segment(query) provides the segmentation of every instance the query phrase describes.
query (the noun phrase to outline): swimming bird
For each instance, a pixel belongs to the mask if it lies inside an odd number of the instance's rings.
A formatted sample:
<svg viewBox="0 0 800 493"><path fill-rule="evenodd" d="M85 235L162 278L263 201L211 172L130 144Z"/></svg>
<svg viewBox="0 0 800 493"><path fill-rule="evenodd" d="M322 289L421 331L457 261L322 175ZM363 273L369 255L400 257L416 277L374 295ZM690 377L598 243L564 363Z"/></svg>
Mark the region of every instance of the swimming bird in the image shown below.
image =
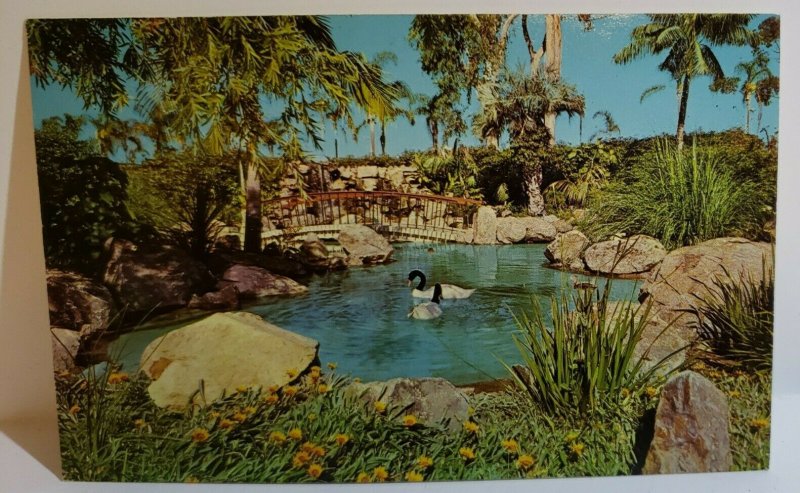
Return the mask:
<svg viewBox="0 0 800 493"><path fill-rule="evenodd" d="M442 286L437 283L433 289L433 296L431 301L418 304L409 312L408 317L423 320L427 320L436 318L442 315L442 310L439 305L442 292Z"/></svg>
<svg viewBox="0 0 800 493"><path fill-rule="evenodd" d="M412 270L408 276L408 285L410 286L415 278L419 277L420 280L416 288L412 290L412 297L421 298L430 298L433 290L430 288L425 291L426 277L420 270ZM441 284L442 290L442 299L462 299L470 297L476 289L468 289L450 284Z"/></svg>

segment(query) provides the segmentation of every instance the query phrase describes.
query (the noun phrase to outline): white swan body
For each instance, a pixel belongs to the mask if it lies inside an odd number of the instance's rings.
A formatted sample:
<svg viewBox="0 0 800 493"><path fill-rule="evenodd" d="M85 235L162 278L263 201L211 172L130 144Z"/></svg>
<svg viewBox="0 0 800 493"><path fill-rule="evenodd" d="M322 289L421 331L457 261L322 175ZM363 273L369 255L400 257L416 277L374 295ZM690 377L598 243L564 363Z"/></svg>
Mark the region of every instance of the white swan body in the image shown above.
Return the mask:
<svg viewBox="0 0 800 493"><path fill-rule="evenodd" d="M442 315L442 310L439 304L442 292L442 288L440 284L436 284L433 290L433 295L431 301L418 304L409 313L407 317L422 320L428 320L436 318Z"/></svg>
<svg viewBox="0 0 800 493"><path fill-rule="evenodd" d="M414 270L409 273L408 280L409 286L415 278L419 277L420 281L416 288L412 289L412 297L419 298L431 298L433 294L433 288L425 289L426 277L420 270ZM462 299L469 298L476 289L470 289L464 288L451 284L441 284L442 291L441 295L441 299Z"/></svg>

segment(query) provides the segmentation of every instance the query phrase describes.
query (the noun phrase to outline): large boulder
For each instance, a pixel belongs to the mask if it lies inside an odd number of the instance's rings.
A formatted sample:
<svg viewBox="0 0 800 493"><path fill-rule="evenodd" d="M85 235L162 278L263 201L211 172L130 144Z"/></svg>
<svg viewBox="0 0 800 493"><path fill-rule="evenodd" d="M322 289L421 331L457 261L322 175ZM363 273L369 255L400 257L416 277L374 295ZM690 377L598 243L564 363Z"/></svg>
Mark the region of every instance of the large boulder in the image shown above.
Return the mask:
<svg viewBox="0 0 800 493"><path fill-rule="evenodd" d="M225 270L218 285L218 289L223 289L227 286L233 285L237 288L241 299L252 299L267 296L300 294L308 291L307 287L289 278L272 273L260 267L249 265L234 264Z"/></svg>
<svg viewBox="0 0 800 493"><path fill-rule="evenodd" d="M728 471L732 463L728 428L729 418L728 402L723 393L708 380L700 375L690 371L685 371L671 378L662 390L656 414L654 434L642 473L649 474L714 472Z"/></svg>
<svg viewBox="0 0 800 493"><path fill-rule="evenodd" d="M301 373L317 359L318 341L290 332L268 323L255 314L243 312L228 312L215 314L169 333L152 341L142 353L140 368L152 381L148 388L148 393L157 406L175 409L185 408L193 398L211 402L234 392L241 387L264 388L275 385L282 386L292 382L291 372ZM196 393L202 387L202 397Z"/></svg>
<svg viewBox="0 0 800 493"><path fill-rule="evenodd" d="M109 290L104 286L76 273L58 270L47 270L47 287L50 322L51 326L60 327L76 331L81 331L86 336L106 330L114 313L112 296Z"/></svg>
<svg viewBox="0 0 800 493"><path fill-rule="evenodd" d="M119 302L121 306L132 312L139 312L185 306L194 294L208 291L214 284L213 276L203 264L193 259L184 251L171 247L140 248L130 242L122 240L110 240L107 246L109 257L103 279Z"/></svg>
<svg viewBox="0 0 800 493"><path fill-rule="evenodd" d="M461 430L463 421L468 419L468 403L466 395L447 380L440 378L397 378L382 382L354 383L349 386L348 393L359 396L370 405L379 400L391 408L405 409L404 413L414 415L423 423L430 424L443 424L451 431Z"/></svg>
<svg viewBox="0 0 800 493"><path fill-rule="evenodd" d="M570 231L574 229L573 225L566 221L554 215L547 215L540 218L552 224L556 229L557 233L562 233Z"/></svg>
<svg viewBox="0 0 800 493"><path fill-rule="evenodd" d="M497 243L497 229L498 221L496 213L492 207L486 206L479 207L475 217L473 228L474 233L473 240L473 244L493 244Z"/></svg>
<svg viewBox="0 0 800 493"><path fill-rule="evenodd" d="M754 242L741 238L718 238L695 245L677 249L666 255L658 268L653 271L641 288L639 300L650 299L658 317L678 330L689 331L694 324L696 317L690 313L708 293L715 280L721 281L747 279L758 280L762 278L765 267L771 271L773 263L773 253L771 244Z"/></svg>
<svg viewBox="0 0 800 493"><path fill-rule="evenodd" d="M81 340L79 332L68 329L56 327L50 328L53 357L54 372L59 373L65 371L73 372L77 369L76 360L79 351Z"/></svg>
<svg viewBox="0 0 800 493"><path fill-rule="evenodd" d="M505 244L520 243L526 236L526 224L522 219L510 216L508 217L503 217L497 220L496 237L498 242Z"/></svg>
<svg viewBox="0 0 800 493"><path fill-rule="evenodd" d="M654 238L644 235L637 235L627 238L618 238L593 244L586 249L583 255L584 261L589 270L605 274L617 274L622 275L639 274L649 271L659 263L666 256L666 251L662 244Z"/></svg>
<svg viewBox="0 0 800 493"><path fill-rule="evenodd" d="M582 255L585 249L589 246L590 242L584 234L577 230L573 230L565 233L558 234L554 240L546 247L545 254L546 258L555 266L572 270L583 270L583 264Z"/></svg>
<svg viewBox="0 0 800 493"><path fill-rule="evenodd" d="M542 218L536 217L527 217L521 218L526 228L524 240L529 243L550 242L554 240L558 232L559 232L555 222L548 221L546 216Z"/></svg>
<svg viewBox="0 0 800 493"><path fill-rule="evenodd" d="M349 256L349 263L352 265L365 265L385 263L390 260L393 250L388 240L367 226L351 224L342 227L338 237L338 241Z"/></svg>
<svg viewBox="0 0 800 493"><path fill-rule="evenodd" d="M330 270L337 270L346 268L346 263L342 257L331 255L326 246L315 233L310 233L306 235L300 248L299 257L300 262L314 272L324 272Z"/></svg>

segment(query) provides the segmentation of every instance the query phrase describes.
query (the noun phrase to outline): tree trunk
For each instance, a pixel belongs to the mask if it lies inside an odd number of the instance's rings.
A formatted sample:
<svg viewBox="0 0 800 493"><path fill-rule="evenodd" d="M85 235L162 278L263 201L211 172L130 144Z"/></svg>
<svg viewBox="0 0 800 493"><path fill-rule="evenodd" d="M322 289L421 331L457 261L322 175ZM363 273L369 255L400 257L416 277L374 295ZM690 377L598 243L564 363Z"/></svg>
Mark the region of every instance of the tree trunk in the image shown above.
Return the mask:
<svg viewBox="0 0 800 493"><path fill-rule="evenodd" d="M756 133L758 136L758 134L761 130L761 126L763 111L763 104L757 100L758 109L757 118L757 126Z"/></svg>
<svg viewBox="0 0 800 493"><path fill-rule="evenodd" d="M439 147L439 134L438 123L433 118L428 118L427 123L429 131L432 141L432 149L434 153L438 153Z"/></svg>
<svg viewBox="0 0 800 493"><path fill-rule="evenodd" d="M683 149L684 144L685 124L686 115L689 93L690 78L688 76L684 76L679 106L679 110L676 134L677 145L679 150Z"/></svg>
<svg viewBox="0 0 800 493"><path fill-rule="evenodd" d="M375 131L375 123L374 118L370 115L368 118L370 130L370 155L374 158L376 154Z"/></svg>
<svg viewBox="0 0 800 493"><path fill-rule="evenodd" d="M262 225L261 200L260 179L256 163L249 163L247 167L245 199L246 205L245 235L244 244L244 251L258 254L261 250L261 237Z"/></svg>
<svg viewBox="0 0 800 493"><path fill-rule="evenodd" d="M527 210L528 214L532 216L543 216L545 211L544 200L541 190L542 174L542 169L540 165L535 165L526 170L525 185L528 199Z"/></svg>
<svg viewBox="0 0 800 493"><path fill-rule="evenodd" d="M560 19L560 15L556 14L548 14L545 18L545 51L546 55L545 72L545 76L549 82L557 82L560 80L562 60L562 35ZM555 126L557 113L553 111L548 111L545 115L545 125L550 136L549 143L551 147L555 145L556 141L556 130Z"/></svg>
<svg viewBox="0 0 800 493"><path fill-rule="evenodd" d="M386 155L385 147L386 145L385 126L382 122L381 129L380 141L381 151L381 155L384 156Z"/></svg>
<svg viewBox="0 0 800 493"><path fill-rule="evenodd" d="M749 96L745 98L746 112L745 127L746 133L750 134L750 124L751 104L751 100L750 96Z"/></svg>

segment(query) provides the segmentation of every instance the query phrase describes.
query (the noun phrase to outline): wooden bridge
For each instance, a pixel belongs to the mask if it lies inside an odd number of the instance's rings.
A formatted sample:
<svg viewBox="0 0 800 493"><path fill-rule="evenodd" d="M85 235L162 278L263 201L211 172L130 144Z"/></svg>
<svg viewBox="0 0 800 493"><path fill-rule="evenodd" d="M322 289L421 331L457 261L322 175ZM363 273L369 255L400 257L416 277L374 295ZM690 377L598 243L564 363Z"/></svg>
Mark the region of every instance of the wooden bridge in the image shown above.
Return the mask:
<svg viewBox="0 0 800 493"><path fill-rule="evenodd" d="M394 241L448 242L463 242L466 235L471 235L473 217L482 201L444 196L384 191L336 191L330 192L309 193L304 196L282 197L265 201L262 205L263 222L262 243L298 239L311 231L324 239L335 239L343 226L350 224L365 224Z"/></svg>

